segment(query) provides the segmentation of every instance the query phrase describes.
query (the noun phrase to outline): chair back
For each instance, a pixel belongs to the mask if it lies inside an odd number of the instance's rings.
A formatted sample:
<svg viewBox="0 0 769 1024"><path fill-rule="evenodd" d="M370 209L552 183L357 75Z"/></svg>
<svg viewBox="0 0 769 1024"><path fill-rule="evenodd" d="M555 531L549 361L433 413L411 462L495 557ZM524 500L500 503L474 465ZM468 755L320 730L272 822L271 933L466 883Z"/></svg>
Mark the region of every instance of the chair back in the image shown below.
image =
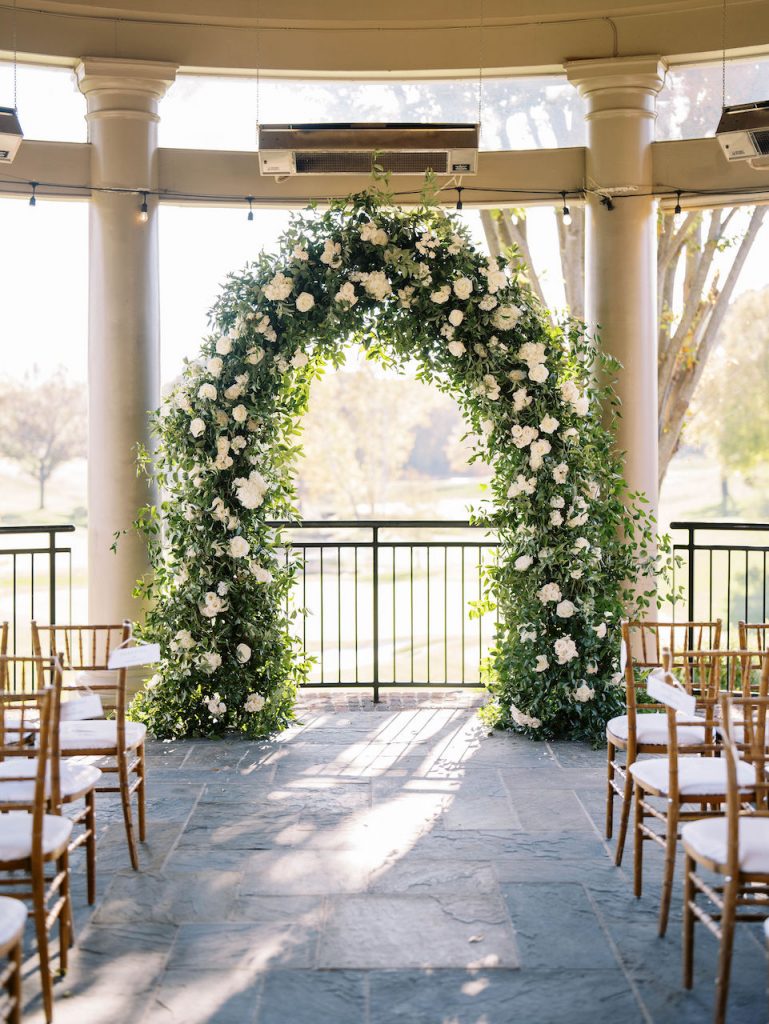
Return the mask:
<svg viewBox="0 0 769 1024"><path fill-rule="evenodd" d="M738 625L739 633L739 646L744 649L760 652L764 652L769 650L769 623L761 622L747 622L741 620Z"/></svg>
<svg viewBox="0 0 769 1024"><path fill-rule="evenodd" d="M124 731L127 700L127 668L109 669L110 656L117 647L130 645L133 625L127 620L118 625L52 625L42 626L33 620L31 625L33 650L37 657L58 657L65 673L78 673L79 677L63 686L64 693L95 693L100 697L104 713L116 717L119 732Z"/></svg>
<svg viewBox="0 0 769 1024"><path fill-rule="evenodd" d="M664 705L639 698L645 691L645 680L651 670L663 668L666 651L672 658L671 667L681 668L684 679L688 681L692 653L705 650L712 651L720 648L722 625L722 619L711 620L676 622L638 621L625 620L621 624L621 640L625 663L625 684L629 747L635 749L636 717L638 711L664 710Z"/></svg>
<svg viewBox="0 0 769 1024"><path fill-rule="evenodd" d="M63 674L59 658L0 655L0 695L4 702L2 721L0 725L0 761L22 758L39 762L45 759L47 766L46 794L51 813L61 813L60 772L60 745L59 728ZM36 709L35 700L40 693L47 695L45 722ZM26 766L23 777L29 782L37 774ZM3 772L2 784L19 780ZM5 810L10 809L3 795L0 783L0 803ZM20 683L19 692L12 690L12 678L16 686Z"/></svg>
<svg viewBox="0 0 769 1024"><path fill-rule="evenodd" d="M769 698L766 694L743 697L725 693L720 697L720 717L723 724L722 742L727 769L727 794L726 809L728 842L727 853L728 874L735 879L739 874L739 817L744 814L769 816L769 782L766 771L767 715L769 711ZM738 764L748 750L755 769L755 809L744 810L742 797L737 782Z"/></svg>

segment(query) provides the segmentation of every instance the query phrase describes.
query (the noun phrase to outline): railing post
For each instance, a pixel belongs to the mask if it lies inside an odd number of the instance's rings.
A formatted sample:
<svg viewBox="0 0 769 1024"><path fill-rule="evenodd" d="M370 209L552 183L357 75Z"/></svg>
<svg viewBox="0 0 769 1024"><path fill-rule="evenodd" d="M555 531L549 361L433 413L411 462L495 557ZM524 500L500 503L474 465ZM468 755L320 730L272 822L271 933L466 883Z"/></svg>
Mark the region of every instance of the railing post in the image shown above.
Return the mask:
<svg viewBox="0 0 769 1024"><path fill-rule="evenodd" d="M375 704L380 701L379 690L379 526L375 524L372 528L372 537L373 603L373 699Z"/></svg>
<svg viewBox="0 0 769 1024"><path fill-rule="evenodd" d="M49 548L49 624L56 624L56 532L52 529L48 530Z"/></svg>
<svg viewBox="0 0 769 1024"><path fill-rule="evenodd" d="M687 613L689 622L694 621L695 570L695 551L694 540L695 528L691 525L687 527L688 537L687 545L688 557L688 598L687 605L688 609Z"/></svg>

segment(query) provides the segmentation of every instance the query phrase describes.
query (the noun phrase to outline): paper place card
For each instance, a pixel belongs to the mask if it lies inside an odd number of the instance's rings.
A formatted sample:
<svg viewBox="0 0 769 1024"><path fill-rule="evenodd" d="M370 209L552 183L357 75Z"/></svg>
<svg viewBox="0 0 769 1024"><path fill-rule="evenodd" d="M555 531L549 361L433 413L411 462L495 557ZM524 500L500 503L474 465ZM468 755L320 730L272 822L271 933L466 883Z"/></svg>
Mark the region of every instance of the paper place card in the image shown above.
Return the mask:
<svg viewBox="0 0 769 1024"><path fill-rule="evenodd" d="M683 713L688 716L693 716L696 708L696 698L692 695L681 689L666 682L663 675L659 670L654 670L647 678L645 685L648 694L656 700Z"/></svg>
<svg viewBox="0 0 769 1024"><path fill-rule="evenodd" d="M108 666L110 670L155 663L160 660L160 644L141 644L130 647L120 647L113 650L109 656Z"/></svg>

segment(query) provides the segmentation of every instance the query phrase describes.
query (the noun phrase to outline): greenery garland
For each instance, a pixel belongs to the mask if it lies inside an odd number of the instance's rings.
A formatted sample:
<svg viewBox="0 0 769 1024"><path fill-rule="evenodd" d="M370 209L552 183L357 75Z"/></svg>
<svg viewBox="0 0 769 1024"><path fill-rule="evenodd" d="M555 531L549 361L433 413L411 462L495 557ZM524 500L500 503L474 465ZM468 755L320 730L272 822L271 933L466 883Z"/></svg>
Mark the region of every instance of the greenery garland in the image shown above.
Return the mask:
<svg viewBox="0 0 769 1024"><path fill-rule="evenodd" d="M164 500L141 511L137 525L149 541L153 573L137 590L150 603L143 635L161 644L162 659L156 674L133 704L132 714L159 737L214 736L233 729L253 738L283 728L292 718L296 687L306 677L307 665L291 634L285 601L296 573L274 519L297 520L292 469L311 382L329 361L338 366L349 343L360 343L371 357L397 368L416 358L420 376L456 397L476 442L475 457L487 461L495 471L482 519L501 541L496 563L487 572L487 599L500 607L500 627L488 668L492 698L485 712L489 722L540 737L570 736L596 740L622 703L618 674L619 618L648 604L653 588L639 595L636 581L654 571L653 524L640 495L628 495L611 424L618 402L608 381L617 368L576 320L555 327L526 284L522 264L489 258L474 248L462 221L428 202L413 211L398 208L374 190L332 203L328 211L294 215L276 256L263 253L242 272L230 275L210 316L213 330L154 419L157 450L143 459L156 475Z"/></svg>

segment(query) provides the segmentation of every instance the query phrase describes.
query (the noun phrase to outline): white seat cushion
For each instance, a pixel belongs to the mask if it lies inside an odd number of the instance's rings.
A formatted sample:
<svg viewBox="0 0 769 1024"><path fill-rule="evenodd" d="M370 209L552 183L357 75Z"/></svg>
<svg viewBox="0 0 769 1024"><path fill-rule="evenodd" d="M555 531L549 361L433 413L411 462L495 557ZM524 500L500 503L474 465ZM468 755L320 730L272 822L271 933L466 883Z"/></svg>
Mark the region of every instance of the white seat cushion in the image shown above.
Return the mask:
<svg viewBox="0 0 769 1024"><path fill-rule="evenodd" d="M62 721L60 728L60 741L62 753L78 750L96 750L117 747L117 723L113 720ZM142 723L126 722L126 744L129 749L140 745L146 739L146 727Z"/></svg>
<svg viewBox="0 0 769 1024"><path fill-rule="evenodd" d="M683 756L678 758L678 773L679 791L682 796L719 795L725 794L727 789L726 761L720 758L692 756ZM653 757L637 761L630 768L631 773L636 781L665 795L668 791L669 759L665 757ZM737 765L737 782L740 790L751 790L755 783L755 772L752 765L740 761Z"/></svg>
<svg viewBox="0 0 769 1024"><path fill-rule="evenodd" d="M755 817L741 817L739 821L739 857L740 869L746 873L769 874L769 818ZM681 833L682 839L692 851L709 860L726 865L728 838L726 817L702 819L684 824Z"/></svg>
<svg viewBox="0 0 769 1024"><path fill-rule="evenodd" d="M639 713L636 717L636 742L640 744L656 745L667 747L668 741L668 726L666 713ZM705 731L704 727L684 725L677 728L679 746L704 744L705 740ZM628 742L628 715L623 715L611 719L607 725L607 733L621 740Z"/></svg>
<svg viewBox="0 0 769 1024"><path fill-rule="evenodd" d="M0 896L0 947L4 947L10 943L14 943L20 939L23 933L28 915L27 907L21 900L5 896Z"/></svg>
<svg viewBox="0 0 769 1024"><path fill-rule="evenodd" d="M86 792L96 786L102 778L102 771L94 765L75 762L71 759L61 760L60 769L60 786L62 800Z"/></svg>
<svg viewBox="0 0 769 1024"><path fill-rule="evenodd" d="M0 862L16 861L30 857L32 849L32 814L22 811L14 811L0 815ZM61 816L45 815L43 821L43 852L49 854L67 845L72 831L73 825L69 818Z"/></svg>
<svg viewBox="0 0 769 1024"><path fill-rule="evenodd" d="M34 759L10 758L0 763L0 805L7 804L32 803L34 799L34 778L38 765ZM60 761L60 788L62 800L83 793L98 784L102 776L102 771L93 765L75 762L68 759ZM30 778L29 782L19 781L19 777ZM16 781L2 781L11 777ZM51 791L47 785L46 795Z"/></svg>

